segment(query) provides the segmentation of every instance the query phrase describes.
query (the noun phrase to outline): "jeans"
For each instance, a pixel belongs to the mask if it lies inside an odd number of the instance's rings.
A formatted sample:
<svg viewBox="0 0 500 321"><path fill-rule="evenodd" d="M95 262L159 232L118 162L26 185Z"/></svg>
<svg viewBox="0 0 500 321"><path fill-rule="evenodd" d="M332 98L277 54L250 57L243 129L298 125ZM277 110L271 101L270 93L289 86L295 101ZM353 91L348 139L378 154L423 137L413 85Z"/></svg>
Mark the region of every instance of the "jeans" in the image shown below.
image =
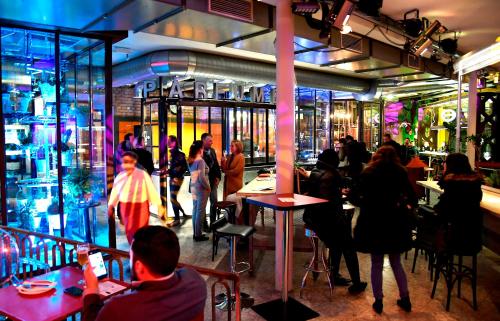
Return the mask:
<svg viewBox="0 0 500 321"><path fill-rule="evenodd" d="M180 204L177 199L177 196L181 187L183 182L183 178L170 178L169 183L170 194L171 202L174 213L175 218L174 216L175 221L180 219L179 212L180 211L184 212L181 205Z"/></svg>
<svg viewBox="0 0 500 321"><path fill-rule="evenodd" d="M372 264L371 271L371 278L373 293L375 299L383 299L383 292L382 288L383 276L382 278L383 269L384 255L371 254L371 260ZM389 258L390 264L392 269L399 289L399 293L401 298L408 297L409 294L406 275L404 270L401 264L400 257L400 253L389 254Z"/></svg>
<svg viewBox="0 0 500 321"><path fill-rule="evenodd" d="M206 221L206 209L207 203L209 196L209 192L206 190L199 190L195 188L191 187L191 190L193 198L193 214L192 218L193 228L193 237L200 237L202 234L202 230L203 222Z"/></svg>
<svg viewBox="0 0 500 321"><path fill-rule="evenodd" d="M216 204L218 201L218 185L212 184L210 185L211 189L209 197L210 199L210 223L213 223L216 219Z"/></svg>

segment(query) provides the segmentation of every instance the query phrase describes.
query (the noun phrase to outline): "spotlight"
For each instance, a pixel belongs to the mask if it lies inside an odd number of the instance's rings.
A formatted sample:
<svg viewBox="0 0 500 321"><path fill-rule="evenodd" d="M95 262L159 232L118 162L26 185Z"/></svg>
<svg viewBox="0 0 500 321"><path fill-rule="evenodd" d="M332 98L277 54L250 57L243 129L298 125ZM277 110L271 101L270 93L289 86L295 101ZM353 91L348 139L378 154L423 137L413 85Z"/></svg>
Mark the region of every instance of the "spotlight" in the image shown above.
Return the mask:
<svg viewBox="0 0 500 321"><path fill-rule="evenodd" d="M457 39L448 38L440 41L439 44L440 48L446 53L452 55L454 55L457 51L458 46L457 45Z"/></svg>
<svg viewBox="0 0 500 321"><path fill-rule="evenodd" d="M359 0L358 5L359 10L369 16L371 16L378 17L380 14L379 10L382 8L383 4L383 0Z"/></svg>
<svg viewBox="0 0 500 321"><path fill-rule="evenodd" d="M307 2L294 2L292 5L292 11L294 14L303 15L310 15L314 14L319 11L320 7L319 3L316 1L311 1Z"/></svg>
<svg viewBox="0 0 500 321"><path fill-rule="evenodd" d="M342 3L342 1L338 1L334 6L332 9L335 9L335 19L333 23L333 27L342 30L344 26L346 26L352 12L354 8L354 3L349 0L347 0Z"/></svg>
<svg viewBox="0 0 500 321"><path fill-rule="evenodd" d="M347 34L351 32L352 32L352 27L346 24L347 25L344 25L340 32L342 34Z"/></svg>
<svg viewBox="0 0 500 321"><path fill-rule="evenodd" d="M404 16L403 25L404 28L406 33L410 36L415 38L418 37L424 28L425 27L424 22L429 21L425 18L421 19L419 17L419 11L418 9L414 9L409 11L405 12ZM411 13L415 13L415 17L413 18L408 18L408 15L413 14Z"/></svg>
<svg viewBox="0 0 500 321"><path fill-rule="evenodd" d="M419 37L413 42L411 50L418 56L424 53L428 49L432 46L433 42L432 38L431 38L434 33L439 32L443 32L447 29L437 20L436 20L422 33L421 33Z"/></svg>

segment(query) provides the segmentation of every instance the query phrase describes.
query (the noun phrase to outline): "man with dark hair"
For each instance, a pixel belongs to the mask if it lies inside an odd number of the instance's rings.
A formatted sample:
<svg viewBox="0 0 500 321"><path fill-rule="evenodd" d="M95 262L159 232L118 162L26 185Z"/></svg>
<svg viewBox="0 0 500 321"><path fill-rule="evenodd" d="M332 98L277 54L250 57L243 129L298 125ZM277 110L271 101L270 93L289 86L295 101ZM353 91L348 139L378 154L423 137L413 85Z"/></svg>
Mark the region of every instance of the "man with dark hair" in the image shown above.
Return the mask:
<svg viewBox="0 0 500 321"><path fill-rule="evenodd" d="M124 135L124 139L123 141L119 143L114 155L114 168L115 166L114 174L115 176L119 174L121 172L122 168L121 168L123 153L134 150L133 149L133 142L134 138L133 134L129 133L128 133Z"/></svg>
<svg viewBox="0 0 500 321"><path fill-rule="evenodd" d="M211 134L207 133L203 133L201 137L203 144L203 158L205 162L209 168L209 181L211 190L209 200L210 198L210 223L212 224L215 220L215 205L218 200L218 185L221 179L221 170L217 158L215 150L211 147L213 143L213 138ZM204 226L206 223L204 221Z"/></svg>
<svg viewBox="0 0 500 321"><path fill-rule="evenodd" d="M401 145L392 139L392 138L391 134L387 133L386 132L383 136L383 146L389 146L393 147L396 151L397 155L401 158Z"/></svg>
<svg viewBox="0 0 500 321"><path fill-rule="evenodd" d="M161 226L148 226L140 229L135 233L130 252L131 271L134 282L132 292L127 294L114 297L104 305L99 295L98 281L89 263L84 273L87 287L84 292L84 298L83 321L99 321L118 320L123 321L134 320L163 321L167 320L180 321L202 320L207 293L205 281L196 271L188 268L176 269L180 253L178 238L172 230Z"/></svg>
<svg viewBox="0 0 500 321"><path fill-rule="evenodd" d="M150 211L149 213L150 204L156 205L160 218L164 219L166 217L165 208L163 207L161 198L154 185L151 178L145 171L136 168L137 161L138 157L134 152L128 151L123 154L123 160L122 165L123 171L118 174L114 180L108 204L108 215L112 218L118 203L120 206L120 220L124 226L128 242L131 244L135 232L140 228L149 224Z"/></svg>
<svg viewBox="0 0 500 321"><path fill-rule="evenodd" d="M135 139L135 149L132 151L137 154L138 158L137 163L150 175L152 174L154 170L154 166L152 153L145 149L144 146L144 137L140 136Z"/></svg>

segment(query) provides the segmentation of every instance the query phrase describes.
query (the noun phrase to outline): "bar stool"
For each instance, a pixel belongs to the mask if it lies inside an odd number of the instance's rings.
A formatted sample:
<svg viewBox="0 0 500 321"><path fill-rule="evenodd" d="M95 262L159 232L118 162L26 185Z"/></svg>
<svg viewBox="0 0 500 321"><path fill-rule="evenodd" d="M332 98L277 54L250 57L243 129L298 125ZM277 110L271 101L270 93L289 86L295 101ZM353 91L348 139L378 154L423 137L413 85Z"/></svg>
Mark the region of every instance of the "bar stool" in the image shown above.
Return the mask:
<svg viewBox="0 0 500 321"><path fill-rule="evenodd" d="M250 226L233 224L229 223L225 217L222 217L213 223L213 228L214 236L228 238L230 245L230 255L229 259L230 271L233 273L240 274L250 270L251 266L249 262L237 262L236 249L237 238L247 238L253 235L256 231L254 227ZM231 309L234 302L236 302L232 298L230 303L224 293L216 296L216 306L220 309ZM248 294L241 292L242 304L243 308L252 306L254 301Z"/></svg>
<svg viewBox="0 0 500 321"><path fill-rule="evenodd" d="M236 203L229 201L220 201L215 204L216 220L220 219L223 212L226 212L227 216L229 222L234 223L235 221ZM217 254L219 239L220 241L220 237L215 231L214 224L213 222L211 229L213 233L212 242L212 260L213 262L216 254Z"/></svg>
<svg viewBox="0 0 500 321"><path fill-rule="evenodd" d="M333 287L330 278L330 270L327 266L325 262L325 258L324 254L325 248L324 243L320 249L319 243L320 241L315 232L306 226L305 229L305 236L308 237L311 242L313 249L313 255L309 263L310 264L306 264L305 269L306 271L302 279L301 287L299 295L302 298L303 289L305 288L308 274L311 272L313 273L313 278L315 281L320 273L326 273L327 278L330 291L330 299L332 298L333 292ZM321 262L322 267L319 266Z"/></svg>

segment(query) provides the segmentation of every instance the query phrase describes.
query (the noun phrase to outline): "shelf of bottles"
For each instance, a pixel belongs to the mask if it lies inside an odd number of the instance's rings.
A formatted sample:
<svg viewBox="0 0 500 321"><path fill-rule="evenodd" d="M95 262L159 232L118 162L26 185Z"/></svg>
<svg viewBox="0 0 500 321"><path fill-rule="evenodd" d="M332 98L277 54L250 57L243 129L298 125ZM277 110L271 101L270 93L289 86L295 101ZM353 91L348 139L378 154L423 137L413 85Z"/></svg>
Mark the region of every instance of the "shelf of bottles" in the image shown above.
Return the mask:
<svg viewBox="0 0 500 321"><path fill-rule="evenodd" d="M7 209L2 209L2 214L7 216L7 225L53 235L63 236L80 240L85 239L86 233L82 217L82 203L94 203L105 197L104 187L106 181L104 151L105 138L104 113L104 44L99 40L59 34L59 53L55 50L56 33L1 27L1 57L2 69L1 80L2 108L5 141L1 142L5 148L5 172ZM60 74L56 74L55 60L59 58ZM55 94L58 82L60 93L58 100Z"/></svg>

